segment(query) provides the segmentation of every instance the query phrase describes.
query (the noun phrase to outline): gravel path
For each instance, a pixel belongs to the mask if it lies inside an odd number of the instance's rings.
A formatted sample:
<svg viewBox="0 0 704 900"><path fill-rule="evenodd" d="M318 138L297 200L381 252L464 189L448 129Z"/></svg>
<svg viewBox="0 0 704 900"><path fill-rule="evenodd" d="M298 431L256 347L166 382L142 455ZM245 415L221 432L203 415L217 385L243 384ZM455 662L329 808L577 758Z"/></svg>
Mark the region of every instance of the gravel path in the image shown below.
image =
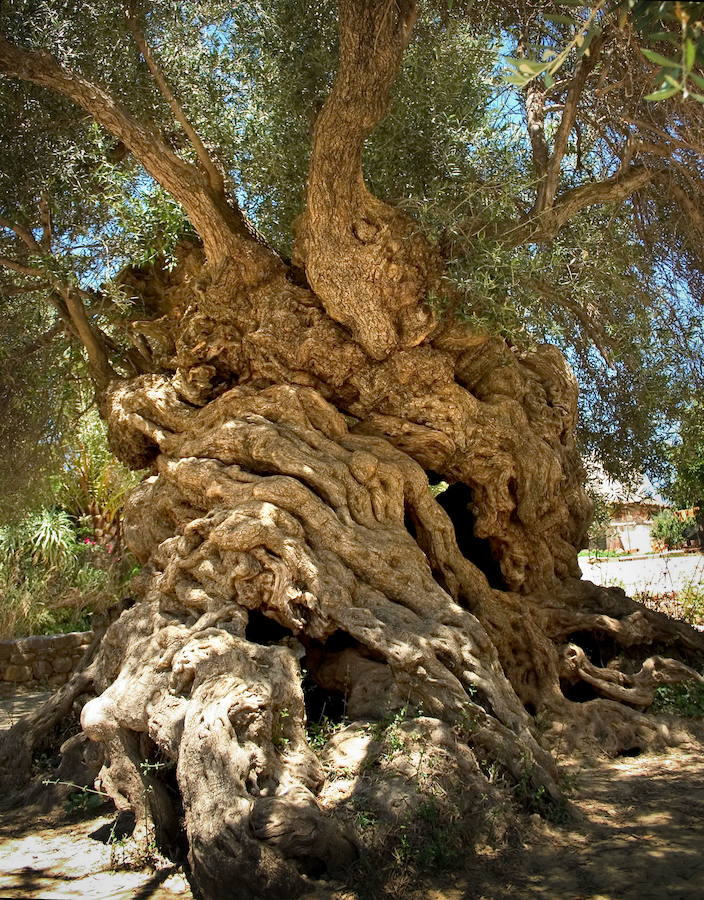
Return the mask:
<svg viewBox="0 0 704 900"><path fill-rule="evenodd" d="M579 560L583 578L603 586L614 585L623 587L626 593L648 592L658 594L673 591L680 591L690 585L699 586L704 584L704 555L694 554L686 556L625 560L615 558L608 558L595 563L589 563L584 557Z"/></svg>

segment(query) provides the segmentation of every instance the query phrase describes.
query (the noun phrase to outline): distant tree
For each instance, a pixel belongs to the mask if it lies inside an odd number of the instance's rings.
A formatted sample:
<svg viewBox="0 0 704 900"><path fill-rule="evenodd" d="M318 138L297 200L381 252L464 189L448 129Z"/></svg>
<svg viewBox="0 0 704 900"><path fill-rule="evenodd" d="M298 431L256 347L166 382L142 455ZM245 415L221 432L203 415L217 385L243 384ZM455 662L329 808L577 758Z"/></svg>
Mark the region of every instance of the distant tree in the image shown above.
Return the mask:
<svg viewBox="0 0 704 900"><path fill-rule="evenodd" d="M695 524L693 518L685 519L678 518L671 510L664 510L654 518L651 532L653 539L662 544L669 550L682 547L685 543Z"/></svg>
<svg viewBox="0 0 704 900"><path fill-rule="evenodd" d="M670 451L670 460L674 468L674 476L668 490L668 495L678 507L685 509L697 506L704 507L704 404L700 401L694 401L683 415L679 436L679 441Z"/></svg>

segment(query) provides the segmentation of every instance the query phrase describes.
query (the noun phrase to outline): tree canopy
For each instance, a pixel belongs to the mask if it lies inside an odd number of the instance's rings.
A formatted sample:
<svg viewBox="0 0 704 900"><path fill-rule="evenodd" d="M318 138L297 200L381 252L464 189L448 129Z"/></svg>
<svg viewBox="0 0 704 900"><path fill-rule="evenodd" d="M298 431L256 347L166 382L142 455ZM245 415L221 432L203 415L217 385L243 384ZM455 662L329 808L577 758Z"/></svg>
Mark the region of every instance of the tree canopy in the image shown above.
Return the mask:
<svg viewBox="0 0 704 900"><path fill-rule="evenodd" d="M405 211L436 244L445 264L441 283L425 299L440 316L461 318L521 346L550 341L565 351L581 385L581 444L614 472L658 464L661 440L703 384L704 215L701 204L704 107L700 101L702 3L560 3L476 4L462 1L422 3L394 90L390 111L364 145L364 173L373 193ZM119 273L160 259L169 268L184 237L219 246L217 215L236 220L288 259L306 188L314 123L327 96L337 61L337 17L334 3L282 0L234 5L213 0L134 2L120 6L96 0L73 6L51 0L11 0L0 11L2 124L0 174L0 293L4 322L0 351L3 448L22 440L26 471L37 474L77 413L73 387L83 379L146 371L152 364L149 339L134 323L156 318ZM3 461L4 471L14 470L15 449Z"/></svg>

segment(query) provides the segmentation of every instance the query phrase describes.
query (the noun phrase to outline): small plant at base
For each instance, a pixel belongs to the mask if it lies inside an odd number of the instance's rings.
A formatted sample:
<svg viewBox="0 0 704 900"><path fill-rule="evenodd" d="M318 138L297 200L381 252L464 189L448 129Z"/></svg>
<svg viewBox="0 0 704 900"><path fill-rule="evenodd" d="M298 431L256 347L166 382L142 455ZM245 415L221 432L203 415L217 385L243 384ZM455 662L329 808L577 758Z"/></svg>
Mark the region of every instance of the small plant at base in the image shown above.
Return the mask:
<svg viewBox="0 0 704 900"><path fill-rule="evenodd" d="M663 712L690 718L704 717L704 684L692 681L669 685L662 685L656 688L654 701L651 707L652 712Z"/></svg>
<svg viewBox="0 0 704 900"><path fill-rule="evenodd" d="M70 814L94 810L98 808L111 799L109 795L104 792L93 789L71 782L54 779L43 779L42 785L62 785L75 788L76 790L69 794L66 801L66 812Z"/></svg>
<svg viewBox="0 0 704 900"><path fill-rule="evenodd" d="M372 827L377 823L378 819L373 813L367 810L359 809L355 816L355 821L358 828L363 831Z"/></svg>
<svg viewBox="0 0 704 900"><path fill-rule="evenodd" d="M342 730L348 724L344 721L338 722L333 721L324 714L318 722L308 722L306 728L309 745L313 750L318 751L322 750L333 735L338 731Z"/></svg>
<svg viewBox="0 0 704 900"><path fill-rule="evenodd" d="M704 624L704 585L699 585L689 584L681 591L678 599L682 606L685 618L690 624L697 625Z"/></svg>

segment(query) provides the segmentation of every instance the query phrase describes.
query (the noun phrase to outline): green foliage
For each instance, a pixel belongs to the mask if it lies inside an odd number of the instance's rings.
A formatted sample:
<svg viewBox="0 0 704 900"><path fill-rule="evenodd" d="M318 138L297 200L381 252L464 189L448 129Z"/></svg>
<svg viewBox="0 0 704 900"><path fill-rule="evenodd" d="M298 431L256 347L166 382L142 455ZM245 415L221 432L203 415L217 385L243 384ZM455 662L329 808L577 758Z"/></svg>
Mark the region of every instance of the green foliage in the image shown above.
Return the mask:
<svg viewBox="0 0 704 900"><path fill-rule="evenodd" d="M105 559L102 567L96 567L96 551L81 543L63 511L42 510L17 524L0 528L0 635L2 639L30 634L57 633L88 629L92 612L106 608L118 600L126 573L118 566Z"/></svg>
<svg viewBox="0 0 704 900"><path fill-rule="evenodd" d="M662 685L656 688L654 702L650 709L654 712L663 712L690 718L704 716L704 683L691 681L670 685Z"/></svg>
<svg viewBox="0 0 704 900"><path fill-rule="evenodd" d="M458 300L444 311L507 338L519 351L549 340L564 349L582 384L582 448L597 452L614 474L655 465L658 448L652 436L673 420L701 370L702 324L695 298L701 295L701 261L678 211L660 189L613 207L589 207L567 224L553 240L512 248L496 238L502 224L530 213L537 181L524 122L523 95L499 78L499 56L524 18L524 4L424 3L396 85L393 108L365 145L365 175L376 194L405 208L436 241L447 260L449 285ZM302 207L313 124L328 91L336 65L336 14L334 1L264 0L234 5L223 0L145 0L135 7L154 55L196 129L226 173L231 190L273 246L286 255L291 249L293 224ZM38 231L37 200L42 191L51 199L54 254L40 262L83 288L103 285L102 301L88 310L120 351L126 347L125 326L145 312L113 282L125 262L144 263L160 255L171 265L178 239L192 232L177 204L103 132L65 100L30 85L3 78L0 88L0 141L5 149L0 167L0 215ZM26 348L58 323L35 279L19 275L11 281L27 293L0 292L5 331L0 352L0 465L6 490L0 501L0 514L11 518L32 488L37 501L47 494L48 475L61 466L61 438L72 426L78 385L86 373L63 333L29 355ZM0 8L0 26L11 41L53 52L62 63L105 86L135 117L149 122L184 160L195 155L139 57L125 20L107 0L70 5L56 0L16 0ZM606 16L617 18L625 8L640 31L644 50L676 60L678 85L698 78L698 4L646 4L623 1L585 7L565 1L528 17L536 26L535 61L516 60L515 73L527 65L551 93L546 123L547 138L554 136L566 82ZM616 146L626 146L628 117L644 110L602 108L590 82L584 104L612 130L606 135L581 118L569 139L559 191L611 177L619 164ZM13 248L17 236L0 227L0 255ZM662 130L679 125L684 112L663 113ZM19 443L24 464L20 473L12 464ZM610 103L625 101L621 92L604 92ZM635 49L646 76L651 64Z"/></svg>
<svg viewBox="0 0 704 900"><path fill-rule="evenodd" d="M308 721L306 726L306 730L310 747L316 751L321 751L333 735L345 727L348 722L334 722L324 714L318 722Z"/></svg>
<svg viewBox="0 0 704 900"><path fill-rule="evenodd" d="M704 625L704 585L689 584L679 594L678 599L682 606L685 620L694 625Z"/></svg>
<svg viewBox="0 0 704 900"><path fill-rule="evenodd" d="M139 481L140 474L131 472L114 458L108 446L105 426L95 411L91 411L82 418L65 452L63 469L56 481L56 495L58 500L96 542L111 553L119 550L121 510L127 491Z"/></svg>
<svg viewBox="0 0 704 900"><path fill-rule="evenodd" d="M609 522L611 521L611 506L598 491L588 485L586 489L593 506L592 516L588 534L590 547L598 548L606 545ZM589 555L594 552L598 555L604 555L608 552L599 549L595 551L585 551L585 555Z"/></svg>
<svg viewBox="0 0 704 900"><path fill-rule="evenodd" d="M680 519L670 510L665 510L654 517L651 533L653 539L664 544L668 550L681 547L685 542L695 523L693 519Z"/></svg>
<svg viewBox="0 0 704 900"><path fill-rule="evenodd" d="M543 50L538 58L520 58L504 57L508 68L504 76L506 83L524 87L536 78L541 78L546 89L552 88L558 75L572 54L578 59L588 54L591 43L611 17L622 27L629 16L644 41L660 47L667 42L669 55L647 47L642 47L641 52L648 61L660 67L656 75L657 89L643 98L650 102L666 100L678 95L704 103L704 78L693 69L704 64L704 2L644 2L640 0L619 0L610 4L603 0L595 0L590 4L569 0L563 0L562 6L582 8L568 15L542 12L542 19L548 33L554 25L561 31L567 25L567 33L557 45ZM580 14L585 7L585 16Z"/></svg>
<svg viewBox="0 0 704 900"><path fill-rule="evenodd" d="M132 573L132 560L122 554L115 540L116 529L119 536L119 517L126 490L136 482L138 475L129 472L112 457L106 443L104 427L94 413L81 420L70 445L63 448L63 472L53 481L52 506L39 507L13 522L0 527L0 635L6 637L38 633L50 633L88 629L93 612L105 609L115 603Z"/></svg>
<svg viewBox="0 0 704 900"><path fill-rule="evenodd" d="M669 451L669 458L674 470L674 476L667 490L667 495L681 508L686 509L696 506L704 507L704 403L700 400L695 400L684 413L679 433L679 440Z"/></svg>
<svg viewBox="0 0 704 900"><path fill-rule="evenodd" d="M0 528L0 558L7 563L15 563L20 566L38 566L44 568L59 568L66 565L71 565L76 559L78 548L75 531L67 514L64 510L41 509L16 525L8 525Z"/></svg>

